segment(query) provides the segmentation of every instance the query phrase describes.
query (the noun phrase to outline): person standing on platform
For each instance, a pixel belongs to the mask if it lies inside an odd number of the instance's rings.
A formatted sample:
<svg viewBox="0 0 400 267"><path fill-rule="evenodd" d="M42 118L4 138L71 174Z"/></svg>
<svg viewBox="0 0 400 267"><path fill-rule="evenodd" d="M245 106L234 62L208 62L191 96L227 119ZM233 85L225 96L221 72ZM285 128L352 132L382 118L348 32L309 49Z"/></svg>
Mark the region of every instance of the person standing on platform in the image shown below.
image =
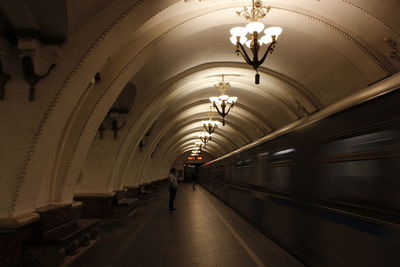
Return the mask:
<svg viewBox="0 0 400 267"><path fill-rule="evenodd" d="M196 172L193 172L192 175L192 179L193 189L197 188L194 186L197 184L198 184Z"/></svg>
<svg viewBox="0 0 400 267"><path fill-rule="evenodd" d="M169 205L169 209L170 211L174 211L176 210L174 206L174 201L176 197L177 190L178 184L177 178L176 176L177 172L175 168L173 168L170 170L169 179L169 190L170 194Z"/></svg>

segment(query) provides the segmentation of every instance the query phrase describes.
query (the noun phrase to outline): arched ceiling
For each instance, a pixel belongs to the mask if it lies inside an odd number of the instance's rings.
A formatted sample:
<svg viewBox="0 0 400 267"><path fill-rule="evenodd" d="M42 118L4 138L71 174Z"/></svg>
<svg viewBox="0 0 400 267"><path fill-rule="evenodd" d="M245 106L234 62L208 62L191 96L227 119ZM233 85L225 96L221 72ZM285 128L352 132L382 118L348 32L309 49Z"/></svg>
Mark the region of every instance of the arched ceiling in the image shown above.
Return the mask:
<svg viewBox="0 0 400 267"><path fill-rule="evenodd" d="M367 86L398 72L400 68L400 54L393 43L400 43L400 2L395 0L264 0L264 5L271 6L270 12L261 21L267 26L279 26L284 28L274 51L259 69L261 80L257 86L254 82L255 71L235 54L235 46L229 42L229 28L243 26L248 23L235 12L251 5L251 0L116 0L112 1L44 0L5 0L0 3L0 33L11 42L27 36L37 36L43 43L57 41L68 58L61 56L62 63L72 70L60 79L63 83L50 105L61 106L69 101L75 105L70 114L59 111L61 115L69 116L66 123L59 128L74 132L63 140L66 148L56 152L68 165L55 175L73 191L74 183L67 181L70 177L80 175L79 163L90 157L89 150L104 145L100 142L92 142L98 127L127 83L133 88L129 103L133 102L118 140L108 140L116 149L110 157L113 181L108 184L120 184L129 179L148 179L148 175L155 175L153 166L161 166L160 172L167 170L176 158L192 149L198 133L202 131L201 120L207 119L208 98L220 94L213 86L220 81L222 73L231 85L227 93L238 97L237 103L226 118L228 124L218 128L207 150L211 157L219 157L319 110ZM104 79L90 88L83 81L90 80L97 71ZM43 127L40 123L38 138ZM48 122L46 113L43 125ZM49 114L58 110L50 108ZM151 128L151 135L145 135ZM145 146L139 149L141 141Z"/></svg>
<svg viewBox="0 0 400 267"><path fill-rule="evenodd" d="M139 88L145 88L151 92L167 91L174 95L168 102L159 106L161 112L157 120L159 133L165 139L174 141L164 143L178 152L187 151L192 143L178 140L186 140L191 134L202 130L199 121L206 118L207 104L208 97L219 94L212 86L219 81L222 73L232 85L227 93L238 97L238 104L227 117L228 125L219 129L216 134L222 143L215 145L228 150L237 148L289 123L318 110L397 71L398 67L389 59L384 38L399 38L399 22L390 6L399 8L399 4L389 0L385 5L372 5L370 1L263 1L265 5L271 5L271 10L262 22L268 26L281 26L284 30L273 53L268 58L261 70L261 85L254 85L254 71L234 54L234 47L229 41L229 28L246 24L244 19L235 15L235 11L240 10L243 5L249 5L252 1L197 1L179 2L162 11L141 27L136 34L145 40L147 32L154 31L159 33L156 39L151 42L140 69L132 78L132 82ZM163 85L172 79L176 80L173 84ZM141 41L133 38L132 43ZM190 138L196 139L195 134ZM125 48L129 50L129 43Z"/></svg>

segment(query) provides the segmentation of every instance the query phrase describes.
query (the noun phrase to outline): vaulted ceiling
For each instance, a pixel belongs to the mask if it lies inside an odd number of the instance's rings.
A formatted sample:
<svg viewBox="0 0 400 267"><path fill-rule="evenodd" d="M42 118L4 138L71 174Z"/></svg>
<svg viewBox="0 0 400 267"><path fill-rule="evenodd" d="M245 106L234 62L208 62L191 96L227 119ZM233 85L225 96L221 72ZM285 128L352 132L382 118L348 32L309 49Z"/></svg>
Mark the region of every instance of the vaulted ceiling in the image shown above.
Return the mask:
<svg viewBox="0 0 400 267"><path fill-rule="evenodd" d="M272 8L262 22L267 26L279 26L284 29L273 52L259 70L261 77L260 85L254 83L254 70L234 53L235 47L229 41L229 28L246 25L245 19L236 15L236 11L251 5L251 0L193 0L189 1L157 0L80 1L76 0L3 0L0 6L2 36L13 46L24 38L38 38L44 45L58 45L58 70L42 84L42 95L38 95L36 124L31 125L31 135L39 138L42 134L54 137L54 141L44 141L43 147L57 145L51 155L57 155L43 181L58 180L50 185L44 181L38 188L51 193L42 200L70 198L74 193L102 192L162 177L177 158L191 150L210 104L207 97L219 95L214 85L221 80L222 73L232 86L227 93L238 97L237 103L228 116L226 126L220 126L206 151L208 159L219 157L325 107L351 94L398 72L400 68L400 54L397 44L400 40L400 2L395 0L264 0L263 4ZM109 110L118 103L117 98L124 91L123 104L128 113L121 115L117 140L112 137L111 125L106 127L104 139L99 138L98 129L101 123L109 120ZM97 83L92 82L95 73L100 73L101 80ZM43 117L58 119L59 127L50 119L43 121ZM26 158L26 150L22 149L20 158ZM65 129L69 132L68 136L60 135ZM34 150L40 146L35 143Z"/></svg>

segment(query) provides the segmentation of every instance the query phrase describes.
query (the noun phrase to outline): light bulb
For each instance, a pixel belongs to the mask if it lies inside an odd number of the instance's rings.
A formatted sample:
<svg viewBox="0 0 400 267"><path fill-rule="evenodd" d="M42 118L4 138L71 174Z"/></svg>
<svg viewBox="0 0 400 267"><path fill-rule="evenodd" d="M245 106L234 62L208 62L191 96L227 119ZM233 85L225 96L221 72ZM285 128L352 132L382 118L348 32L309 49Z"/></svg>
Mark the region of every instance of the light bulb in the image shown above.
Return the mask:
<svg viewBox="0 0 400 267"><path fill-rule="evenodd" d="M229 97L227 102L230 103L235 103L237 101L237 97Z"/></svg>
<svg viewBox="0 0 400 267"><path fill-rule="evenodd" d="M219 97L220 101L223 101L228 99L230 97L227 95L220 95Z"/></svg>
<svg viewBox="0 0 400 267"><path fill-rule="evenodd" d="M275 36L275 39L278 39L278 36L282 33L283 29L279 27L270 27L266 29L265 29L264 33L269 36Z"/></svg>
<svg viewBox="0 0 400 267"><path fill-rule="evenodd" d="M235 36L231 36L230 39L231 43L235 45L236 45L237 41L237 37ZM241 36L240 39L239 43L240 42L242 44L244 44L247 40L248 39L244 36Z"/></svg>
<svg viewBox="0 0 400 267"><path fill-rule="evenodd" d="M261 33L264 28L265 27L263 23L259 22L250 22L252 23L248 23L245 27L246 30L251 34L253 34L255 32Z"/></svg>
<svg viewBox="0 0 400 267"><path fill-rule="evenodd" d="M220 102L219 98L217 97L209 97L211 103L219 104Z"/></svg>
<svg viewBox="0 0 400 267"><path fill-rule="evenodd" d="M245 36L247 31L246 30L244 27L234 27L233 29L232 27L230 31L231 35L236 36Z"/></svg>
<svg viewBox="0 0 400 267"><path fill-rule="evenodd" d="M264 35L260 40L262 44L267 44L272 42L272 37L269 35Z"/></svg>

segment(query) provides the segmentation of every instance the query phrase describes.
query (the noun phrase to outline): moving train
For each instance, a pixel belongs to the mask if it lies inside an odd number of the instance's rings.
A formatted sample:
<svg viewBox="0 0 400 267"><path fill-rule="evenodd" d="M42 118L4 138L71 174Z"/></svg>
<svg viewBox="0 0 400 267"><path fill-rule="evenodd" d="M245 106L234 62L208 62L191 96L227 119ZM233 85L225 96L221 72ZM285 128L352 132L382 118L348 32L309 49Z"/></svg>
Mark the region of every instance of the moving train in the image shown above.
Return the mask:
<svg viewBox="0 0 400 267"><path fill-rule="evenodd" d="M208 190L229 205L254 225L308 266L400 266L400 89L400 75L396 75L381 82L371 86L339 102L240 149L204 165L199 168L199 181Z"/></svg>

